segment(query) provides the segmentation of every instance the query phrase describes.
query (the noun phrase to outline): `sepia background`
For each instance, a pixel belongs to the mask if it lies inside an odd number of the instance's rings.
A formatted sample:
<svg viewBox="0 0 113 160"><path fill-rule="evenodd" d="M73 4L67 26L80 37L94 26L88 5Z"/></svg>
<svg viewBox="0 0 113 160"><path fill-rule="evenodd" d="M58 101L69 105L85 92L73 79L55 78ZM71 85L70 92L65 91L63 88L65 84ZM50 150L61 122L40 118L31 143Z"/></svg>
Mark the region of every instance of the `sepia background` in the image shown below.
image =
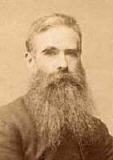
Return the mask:
<svg viewBox="0 0 113 160"><path fill-rule="evenodd" d="M42 16L46 14L50 14L54 12L58 12L68 14L73 16L77 19L82 31L83 35L83 51L82 60L87 73L87 77L92 93L96 106L97 111L96 112L97 116L101 118L107 125L111 134L113 135L113 1L111 0L0 0L0 106L8 103L12 101L19 96L24 95L27 90L30 76L24 60L25 45L24 44L27 34L28 29L31 23L40 16Z"/></svg>

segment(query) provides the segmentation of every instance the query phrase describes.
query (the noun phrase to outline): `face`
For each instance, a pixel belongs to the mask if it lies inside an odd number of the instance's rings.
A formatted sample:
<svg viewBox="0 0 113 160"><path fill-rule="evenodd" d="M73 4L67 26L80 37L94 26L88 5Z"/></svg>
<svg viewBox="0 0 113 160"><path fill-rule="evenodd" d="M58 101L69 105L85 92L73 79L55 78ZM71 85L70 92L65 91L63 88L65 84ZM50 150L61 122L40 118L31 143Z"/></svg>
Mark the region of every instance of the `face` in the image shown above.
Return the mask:
<svg viewBox="0 0 113 160"><path fill-rule="evenodd" d="M35 70L40 70L44 72L46 72L46 74L50 74L59 72L61 70L65 71L74 72L78 63L80 62L80 54L78 48L78 42L79 38L76 32L74 32L74 30L65 26L59 26L51 28L50 29L44 32L40 33L35 36L33 40L34 52L35 52L34 63Z"/></svg>
<svg viewBox="0 0 113 160"><path fill-rule="evenodd" d="M83 68L80 64L80 54L78 50L78 45L79 38L77 34L71 29L66 27L58 26L60 27L56 27L49 29L49 30L36 35L34 38L33 43L35 55L32 60L31 63L34 61L34 68L36 68L36 74L34 74L33 80L31 84L31 87L27 95L25 100L26 106L28 106L32 113L36 123L37 132L42 139L45 140L46 144L50 147L54 147L55 149L56 144L60 144L63 135L62 132L66 132L66 130L77 136L81 137L86 133L86 129L91 129L91 120L89 116L89 112L92 105L88 93L87 85L85 77L85 73ZM57 77L59 70L69 72L65 74L61 74ZM49 76L51 74L55 75Z"/></svg>

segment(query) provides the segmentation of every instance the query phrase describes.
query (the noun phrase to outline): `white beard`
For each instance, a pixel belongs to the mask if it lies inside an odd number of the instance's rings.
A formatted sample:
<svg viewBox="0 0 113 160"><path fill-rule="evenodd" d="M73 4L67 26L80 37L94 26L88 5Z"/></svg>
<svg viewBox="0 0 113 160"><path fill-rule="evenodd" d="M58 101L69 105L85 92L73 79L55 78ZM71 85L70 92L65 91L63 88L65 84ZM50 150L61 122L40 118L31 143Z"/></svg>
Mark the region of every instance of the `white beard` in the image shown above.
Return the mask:
<svg viewBox="0 0 113 160"><path fill-rule="evenodd" d="M47 146L55 147L56 146L60 144L62 137L63 133L62 135L63 130L69 130L72 134L77 136L82 137L85 131L91 123L91 119L90 112L92 109L93 103L88 94L88 89L87 84L85 80L85 74L83 68L82 68L74 75L69 74L71 73L62 73L49 76L49 77L42 72L38 71L34 78L33 82L32 83L31 88L25 98L25 102L30 109L32 114L35 120L37 131L38 136L41 138L46 139Z"/></svg>

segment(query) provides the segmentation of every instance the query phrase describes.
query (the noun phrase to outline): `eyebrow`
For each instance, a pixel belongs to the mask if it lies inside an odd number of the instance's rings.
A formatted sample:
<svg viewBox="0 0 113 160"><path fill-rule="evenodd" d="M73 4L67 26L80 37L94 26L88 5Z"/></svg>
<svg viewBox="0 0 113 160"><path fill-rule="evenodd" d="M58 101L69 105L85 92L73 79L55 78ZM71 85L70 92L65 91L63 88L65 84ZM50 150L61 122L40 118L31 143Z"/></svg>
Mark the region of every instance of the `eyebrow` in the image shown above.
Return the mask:
<svg viewBox="0 0 113 160"><path fill-rule="evenodd" d="M50 53L53 51L58 52L60 51L58 48L51 46L47 47L46 49L42 50L42 54L43 53L49 52L47 53L51 52ZM67 48L69 49L64 49L64 53L66 54L73 53L77 54L79 51L79 49L77 48Z"/></svg>
<svg viewBox="0 0 113 160"><path fill-rule="evenodd" d="M41 51L43 52L47 52L50 51L48 52L53 51L59 51L59 49L55 47L48 47L45 49Z"/></svg>
<svg viewBox="0 0 113 160"><path fill-rule="evenodd" d="M78 52L80 50L78 48L74 48L72 49L66 49L63 51L68 52Z"/></svg>

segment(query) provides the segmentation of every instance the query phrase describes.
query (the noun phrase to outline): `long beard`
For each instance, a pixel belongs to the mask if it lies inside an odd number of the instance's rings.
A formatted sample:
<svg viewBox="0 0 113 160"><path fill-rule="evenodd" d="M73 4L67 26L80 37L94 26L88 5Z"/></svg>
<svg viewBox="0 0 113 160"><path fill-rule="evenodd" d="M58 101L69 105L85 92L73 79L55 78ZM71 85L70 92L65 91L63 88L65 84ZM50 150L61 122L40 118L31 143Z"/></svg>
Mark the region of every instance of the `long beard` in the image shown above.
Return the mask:
<svg viewBox="0 0 113 160"><path fill-rule="evenodd" d="M49 76L44 73L40 71L38 71L36 75L33 77L33 81L29 91L25 99L26 104L28 105L34 118L35 124L36 124L37 132L38 136L46 141L46 145L52 147L60 144L63 137L63 132L69 131L74 135L78 137L82 137L87 129L91 122L90 115L89 117L91 110L92 112L92 101L89 97L87 84L85 78L85 74L83 68L79 68L81 69L76 70L76 72L72 74L70 73L60 73L49 75Z"/></svg>

